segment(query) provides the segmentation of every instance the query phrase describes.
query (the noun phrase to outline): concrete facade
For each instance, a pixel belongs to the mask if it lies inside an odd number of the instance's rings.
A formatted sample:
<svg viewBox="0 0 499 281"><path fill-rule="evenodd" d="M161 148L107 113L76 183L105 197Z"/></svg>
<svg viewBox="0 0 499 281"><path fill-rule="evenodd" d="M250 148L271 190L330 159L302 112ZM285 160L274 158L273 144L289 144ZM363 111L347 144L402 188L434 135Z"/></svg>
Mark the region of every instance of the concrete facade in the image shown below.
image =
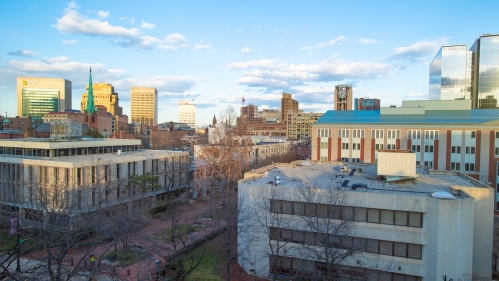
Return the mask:
<svg viewBox="0 0 499 281"><path fill-rule="evenodd" d="M43 90L52 89L58 91L58 107L56 110L61 111L72 108L72 82L68 80L61 78L51 78L31 77L27 77L21 76L17 78L17 116L24 117L30 117L23 114L23 89L36 90L38 89ZM39 118L44 114L54 110L49 110L44 112L40 112Z"/></svg>

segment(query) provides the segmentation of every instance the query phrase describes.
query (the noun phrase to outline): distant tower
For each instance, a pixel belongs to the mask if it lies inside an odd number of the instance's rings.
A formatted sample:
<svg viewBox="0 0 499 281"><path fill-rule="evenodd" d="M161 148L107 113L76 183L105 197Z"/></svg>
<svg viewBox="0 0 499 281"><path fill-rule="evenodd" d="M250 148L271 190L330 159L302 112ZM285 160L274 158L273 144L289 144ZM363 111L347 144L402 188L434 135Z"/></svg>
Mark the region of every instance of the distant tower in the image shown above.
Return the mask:
<svg viewBox="0 0 499 281"><path fill-rule="evenodd" d="M94 111L95 113L94 99L93 92L92 77L92 73L91 68L90 66L89 84L87 101L86 110L86 111L90 116Z"/></svg>
<svg viewBox="0 0 499 281"><path fill-rule="evenodd" d="M216 127L217 121L215 114L214 115L212 122L212 127Z"/></svg>
<svg viewBox="0 0 499 281"><path fill-rule="evenodd" d="M335 86L334 99L334 106L335 110L352 110L352 101L353 103L352 95L353 97L352 90L352 86L343 84L341 85L337 85Z"/></svg>
<svg viewBox="0 0 499 281"><path fill-rule="evenodd" d="M298 111L299 105L298 101L292 99L292 95L288 93L282 93L281 104L281 123L287 123L288 117L288 113L290 113Z"/></svg>

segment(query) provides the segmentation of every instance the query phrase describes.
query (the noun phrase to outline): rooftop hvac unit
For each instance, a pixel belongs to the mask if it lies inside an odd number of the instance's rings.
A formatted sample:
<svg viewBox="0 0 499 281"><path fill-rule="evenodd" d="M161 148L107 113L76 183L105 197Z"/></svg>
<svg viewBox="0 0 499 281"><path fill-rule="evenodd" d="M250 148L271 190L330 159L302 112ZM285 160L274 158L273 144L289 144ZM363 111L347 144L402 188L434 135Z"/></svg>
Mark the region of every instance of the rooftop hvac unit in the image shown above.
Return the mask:
<svg viewBox="0 0 499 281"><path fill-rule="evenodd" d="M281 183L281 179L280 176L274 176L274 185L276 186L280 184Z"/></svg>

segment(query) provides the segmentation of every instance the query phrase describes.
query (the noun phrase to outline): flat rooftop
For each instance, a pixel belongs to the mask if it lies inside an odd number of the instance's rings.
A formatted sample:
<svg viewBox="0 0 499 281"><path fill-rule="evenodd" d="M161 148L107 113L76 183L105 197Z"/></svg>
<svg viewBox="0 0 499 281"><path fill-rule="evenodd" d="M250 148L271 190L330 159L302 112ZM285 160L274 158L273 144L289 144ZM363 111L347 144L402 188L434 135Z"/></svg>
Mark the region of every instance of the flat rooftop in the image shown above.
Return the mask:
<svg viewBox="0 0 499 281"><path fill-rule="evenodd" d="M69 140L46 138L24 138L20 139L0 139L0 147L15 147L28 148L51 149L65 149L69 148L92 147L103 147L129 145L141 145L141 140L135 139L120 139L98 138L83 138L79 139Z"/></svg>
<svg viewBox="0 0 499 281"><path fill-rule="evenodd" d="M285 187L300 187L304 183L311 183L319 187L333 185L352 192L365 192L376 193L399 194L417 196L427 196L431 197L431 194L438 191L452 192L451 187L468 187L485 188L486 186L481 183L456 172L444 172L438 171L432 174L429 170L422 168L418 168L417 173L420 178L387 183L384 179L378 179L377 170L377 166L373 165L359 164L348 163L348 172L341 172L339 168L345 165L342 163L333 164L317 163L312 163L308 161L304 161L307 165L299 165L295 167L289 166L278 166L269 170L268 172L260 174L264 177L249 178L242 181L246 184L257 186L269 185L269 182L274 181L274 176L280 176L281 182L279 185ZM354 190L350 187L355 183L367 184L367 188L358 188ZM459 195L454 195L457 199L468 198L468 196L461 191ZM360 167L362 172L358 171Z"/></svg>
<svg viewBox="0 0 499 281"><path fill-rule="evenodd" d="M85 155L65 156L55 157L55 158L35 156L11 155L0 155L0 162L25 163L42 161L48 166L69 166L67 165L83 166L94 163L93 166L98 164L103 165L109 163L118 163L143 160L148 159L159 159L168 158L174 156L188 155L188 152L178 151L152 150L143 150L139 151L124 152L119 155L116 153L90 154Z"/></svg>

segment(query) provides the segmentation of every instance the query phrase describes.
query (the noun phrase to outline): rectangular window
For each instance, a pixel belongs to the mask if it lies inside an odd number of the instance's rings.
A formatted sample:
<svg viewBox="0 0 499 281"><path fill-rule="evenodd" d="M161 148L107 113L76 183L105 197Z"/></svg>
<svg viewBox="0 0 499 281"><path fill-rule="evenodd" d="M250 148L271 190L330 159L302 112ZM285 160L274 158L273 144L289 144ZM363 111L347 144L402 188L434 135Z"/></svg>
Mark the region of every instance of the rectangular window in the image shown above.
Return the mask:
<svg viewBox="0 0 499 281"><path fill-rule="evenodd" d="M349 143L342 143L342 149L344 150L348 150L349 148Z"/></svg>
<svg viewBox="0 0 499 281"><path fill-rule="evenodd" d="M372 239L368 239L367 242L367 252L369 253L373 253L378 254L379 252L379 240Z"/></svg>
<svg viewBox="0 0 499 281"><path fill-rule="evenodd" d="M282 201L282 212L283 214L287 214L292 215L293 213L293 209L292 202L288 201Z"/></svg>
<svg viewBox="0 0 499 281"><path fill-rule="evenodd" d="M400 130L387 130L387 135L388 139L400 139Z"/></svg>
<svg viewBox="0 0 499 281"><path fill-rule="evenodd" d="M393 242L389 241L379 241L379 254L392 256L393 254Z"/></svg>
<svg viewBox="0 0 499 281"><path fill-rule="evenodd" d="M321 145L321 149L328 149L328 142L322 142L320 143Z"/></svg>
<svg viewBox="0 0 499 281"><path fill-rule="evenodd" d="M471 138L476 138L476 131L471 131Z"/></svg>
<svg viewBox="0 0 499 281"><path fill-rule="evenodd" d="M321 156L320 159L320 161L324 162L328 161L328 157L326 156Z"/></svg>
<svg viewBox="0 0 499 281"><path fill-rule="evenodd" d="M341 218L344 220L353 220L354 218L354 212L353 207L347 206L343 206L341 209Z"/></svg>
<svg viewBox="0 0 499 281"><path fill-rule="evenodd" d="M407 216L408 216L407 212L403 211L395 211L395 225L407 226Z"/></svg>
<svg viewBox="0 0 499 281"><path fill-rule="evenodd" d="M499 131L496 131L495 134L495 138L498 139L499 139Z"/></svg>
<svg viewBox="0 0 499 281"><path fill-rule="evenodd" d="M422 214L420 213L416 213L410 212L409 215L409 226L413 227L417 227L421 228L422 226Z"/></svg>
<svg viewBox="0 0 499 281"><path fill-rule="evenodd" d="M300 216L304 215L304 203L302 202L293 202L293 213L294 215L298 215Z"/></svg>
<svg viewBox="0 0 499 281"><path fill-rule="evenodd" d="M81 168L77 168L77 186L81 186L82 184L82 170Z"/></svg>
<svg viewBox="0 0 499 281"><path fill-rule="evenodd" d="M364 138L364 130L362 129L354 129L352 130L353 134L353 138Z"/></svg>
<svg viewBox="0 0 499 281"><path fill-rule="evenodd" d="M328 207L329 211L329 218L338 219L340 219L341 210L340 206L333 205L329 205Z"/></svg>
<svg viewBox="0 0 499 281"><path fill-rule="evenodd" d="M433 153L434 151L434 146L432 145L425 145L425 152Z"/></svg>
<svg viewBox="0 0 499 281"><path fill-rule="evenodd" d="M417 259L421 259L422 257L422 246L420 245L412 244L408 244L407 249L407 257L410 258Z"/></svg>
<svg viewBox="0 0 499 281"><path fill-rule="evenodd" d="M116 164L116 178L119 179L120 179L120 164Z"/></svg>
<svg viewBox="0 0 499 281"><path fill-rule="evenodd" d="M281 211L282 201L278 200L271 200L271 212L276 213L281 213Z"/></svg>
<svg viewBox="0 0 499 281"><path fill-rule="evenodd" d="M406 257L407 255L407 245L406 243L394 242L394 256L402 257Z"/></svg>
<svg viewBox="0 0 499 281"><path fill-rule="evenodd" d="M475 167L474 163L465 163L465 171L475 171Z"/></svg>
<svg viewBox="0 0 499 281"><path fill-rule="evenodd" d="M438 140L438 131L434 130L430 130L428 131L429 130L425 131L425 139L430 140Z"/></svg>
<svg viewBox="0 0 499 281"><path fill-rule="evenodd" d="M368 209L368 213L367 221L371 223L379 223L380 219L379 216L380 218L379 210L377 209Z"/></svg>
<svg viewBox="0 0 499 281"><path fill-rule="evenodd" d="M475 152L476 148L471 146L467 146L465 149L465 153L468 154L475 154Z"/></svg>
<svg viewBox="0 0 499 281"><path fill-rule="evenodd" d="M495 155L499 155L499 147L495 147Z"/></svg>
<svg viewBox="0 0 499 281"><path fill-rule="evenodd" d="M349 131L351 130L347 129L339 129L339 137L342 138L349 138Z"/></svg>
<svg viewBox="0 0 499 281"><path fill-rule="evenodd" d="M421 130L408 130L408 139L419 139L417 140L421 139Z"/></svg>
<svg viewBox="0 0 499 281"><path fill-rule="evenodd" d="M307 216L314 217L316 216L317 208L317 204L310 203L306 203L305 206L305 215Z"/></svg>
<svg viewBox="0 0 499 281"><path fill-rule="evenodd" d="M380 210L380 215L381 213L380 219L380 223L385 224L393 225L393 211L391 210Z"/></svg>
<svg viewBox="0 0 499 281"><path fill-rule="evenodd" d="M383 149L383 144L376 144L375 147L376 150L380 150Z"/></svg>
<svg viewBox="0 0 499 281"><path fill-rule="evenodd" d="M327 218L328 216L328 205L322 204L318 204L317 207L317 216L321 218Z"/></svg>
<svg viewBox="0 0 499 281"><path fill-rule="evenodd" d="M421 145L412 145L412 151L415 152L421 152Z"/></svg>
<svg viewBox="0 0 499 281"><path fill-rule="evenodd" d="M371 130L372 134L371 138L382 139L384 138L384 130L382 129L375 129Z"/></svg>
<svg viewBox="0 0 499 281"><path fill-rule="evenodd" d="M96 189L94 188L92 188L91 201L92 205L95 205L96 203Z"/></svg>

